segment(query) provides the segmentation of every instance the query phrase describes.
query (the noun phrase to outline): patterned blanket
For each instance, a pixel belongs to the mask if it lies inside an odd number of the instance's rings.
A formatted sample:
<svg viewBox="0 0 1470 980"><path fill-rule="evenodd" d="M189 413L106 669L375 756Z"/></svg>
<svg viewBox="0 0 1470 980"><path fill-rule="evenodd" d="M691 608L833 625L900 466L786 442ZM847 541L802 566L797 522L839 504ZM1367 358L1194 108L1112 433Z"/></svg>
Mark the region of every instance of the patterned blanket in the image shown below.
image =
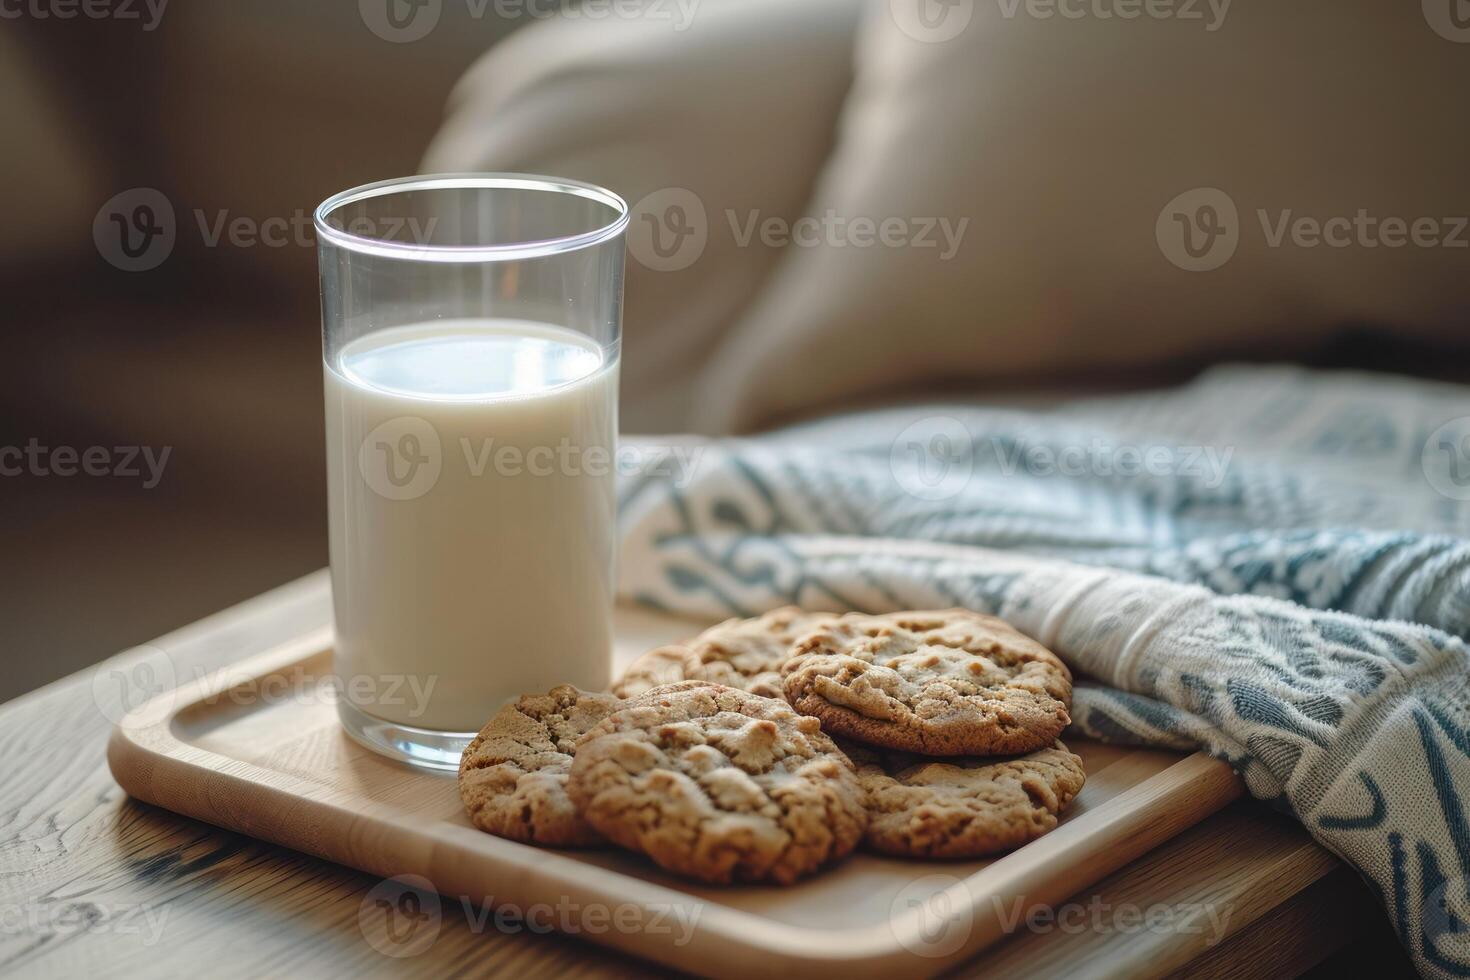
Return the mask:
<svg viewBox="0 0 1470 980"><path fill-rule="evenodd" d="M1241 772L1251 793L1295 815L1317 840L1357 868L1375 890L1421 973L1436 977L1470 976L1470 527L1470 390L1405 380L1280 368L1226 367L1172 392L1069 402L1032 411L938 404L843 416L748 440L633 443L640 463L622 477L622 594L681 613L750 615L781 604L874 611L961 606L1005 617L1062 655L1079 675L1073 715L1076 730L1106 740L1209 751Z"/></svg>

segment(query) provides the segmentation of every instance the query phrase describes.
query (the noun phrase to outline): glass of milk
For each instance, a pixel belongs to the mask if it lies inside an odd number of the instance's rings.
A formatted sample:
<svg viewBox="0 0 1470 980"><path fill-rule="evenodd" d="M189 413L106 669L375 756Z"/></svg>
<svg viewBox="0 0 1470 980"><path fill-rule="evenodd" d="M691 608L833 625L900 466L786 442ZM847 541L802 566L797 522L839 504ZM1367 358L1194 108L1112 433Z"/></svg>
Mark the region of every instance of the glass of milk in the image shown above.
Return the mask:
<svg viewBox="0 0 1470 980"><path fill-rule="evenodd" d="M321 280L331 568L336 632L337 708L348 735L379 752L430 768L454 769L465 744L506 700L563 683L602 690L610 681L615 530L615 450L626 203L608 190L567 180L519 175L466 174L417 177L365 185L327 199L315 213Z"/></svg>

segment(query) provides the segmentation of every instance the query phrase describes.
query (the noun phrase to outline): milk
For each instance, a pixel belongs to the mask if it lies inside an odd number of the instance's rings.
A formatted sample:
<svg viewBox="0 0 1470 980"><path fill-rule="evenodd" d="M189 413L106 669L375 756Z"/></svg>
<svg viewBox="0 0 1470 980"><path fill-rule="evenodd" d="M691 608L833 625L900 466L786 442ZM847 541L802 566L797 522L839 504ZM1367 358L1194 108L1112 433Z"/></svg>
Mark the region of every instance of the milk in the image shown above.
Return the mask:
<svg viewBox="0 0 1470 980"><path fill-rule="evenodd" d="M555 326L524 321L450 320L381 330L347 344L325 368L330 540L336 626L336 670L353 705L394 724L451 732L475 732L508 699L563 683L599 690L610 682L615 503L614 470L618 365L585 336Z"/></svg>

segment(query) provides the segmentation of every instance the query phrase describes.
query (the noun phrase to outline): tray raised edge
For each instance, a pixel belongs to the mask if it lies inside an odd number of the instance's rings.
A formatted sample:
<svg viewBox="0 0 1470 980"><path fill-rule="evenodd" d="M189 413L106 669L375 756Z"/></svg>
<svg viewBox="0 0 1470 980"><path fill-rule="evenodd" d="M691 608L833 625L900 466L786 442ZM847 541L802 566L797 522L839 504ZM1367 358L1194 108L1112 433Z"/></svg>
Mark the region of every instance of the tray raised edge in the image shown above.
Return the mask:
<svg viewBox="0 0 1470 980"><path fill-rule="evenodd" d="M704 903L692 941L678 947L645 934L608 931L591 937L627 952L701 974L764 972L775 975L805 974L816 968L839 969L849 978L930 974L962 961L1005 935L993 898L1022 894L1031 903L1056 904L1212 814L1242 794L1243 785L1227 764L1195 752L1057 828L1041 840L1008 854L945 891L951 906L969 908L968 938L946 954L918 956L910 949L934 949L919 910L892 920L890 930L797 928L600 866L450 824L418 826L395 821L398 812L363 795L334 790L190 744L173 731L178 714L238 684L281 672L330 648L331 631L325 627L162 694L126 715L113 730L106 755L114 778L131 797L225 828L384 877L411 873L425 876L445 892L483 900L493 879L496 900L530 905L549 893L585 903L637 903L656 906L693 901ZM971 887L983 875L983 890Z"/></svg>

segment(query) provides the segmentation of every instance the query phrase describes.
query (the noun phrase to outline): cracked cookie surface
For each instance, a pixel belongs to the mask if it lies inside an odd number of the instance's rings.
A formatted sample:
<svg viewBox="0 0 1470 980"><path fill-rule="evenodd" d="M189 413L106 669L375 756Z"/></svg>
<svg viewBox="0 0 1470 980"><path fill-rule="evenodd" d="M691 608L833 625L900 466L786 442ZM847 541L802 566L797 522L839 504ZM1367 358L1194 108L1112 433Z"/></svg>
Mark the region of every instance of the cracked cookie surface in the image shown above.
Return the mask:
<svg viewBox="0 0 1470 980"><path fill-rule="evenodd" d="M841 744L857 767L859 780L865 790L870 820L864 840L870 849L890 855L918 858L968 858L999 853L1017 848L1055 828L1062 813L1082 788L1085 778L1082 760L1060 743L1026 755L1005 758L975 757L935 758L875 750L859 745Z"/></svg>
<svg viewBox="0 0 1470 980"><path fill-rule="evenodd" d="M602 843L602 837L579 816L566 791L574 744L586 732L623 705L622 700L610 694L585 692L569 685L561 685L542 695L526 695L501 709L467 747L461 759L458 780L459 793L472 823L481 830L514 840L546 846L583 846Z"/></svg>
<svg viewBox="0 0 1470 980"><path fill-rule="evenodd" d="M789 657L793 644L808 632L837 620L836 614L807 612L795 607L783 607L751 619L731 619L710 628L689 642L661 647L644 654L632 663L612 689L622 697L633 697L659 686L686 679L706 681L777 699L783 698L780 669Z"/></svg>
<svg viewBox="0 0 1470 980"><path fill-rule="evenodd" d="M668 870L710 882L769 881L788 884L851 852L860 840L868 820L863 793L850 761L823 732L816 719L797 714L784 702L719 685L688 682L646 692L596 725L577 745L568 792L588 823L616 844L643 853Z"/></svg>
<svg viewBox="0 0 1470 980"><path fill-rule="evenodd" d="M1016 755L1049 747L1070 721L1071 675L1059 657L999 619L963 610L872 615L848 614L798 640L782 669L784 697L799 712L819 718L825 730L866 744L929 755Z"/></svg>

